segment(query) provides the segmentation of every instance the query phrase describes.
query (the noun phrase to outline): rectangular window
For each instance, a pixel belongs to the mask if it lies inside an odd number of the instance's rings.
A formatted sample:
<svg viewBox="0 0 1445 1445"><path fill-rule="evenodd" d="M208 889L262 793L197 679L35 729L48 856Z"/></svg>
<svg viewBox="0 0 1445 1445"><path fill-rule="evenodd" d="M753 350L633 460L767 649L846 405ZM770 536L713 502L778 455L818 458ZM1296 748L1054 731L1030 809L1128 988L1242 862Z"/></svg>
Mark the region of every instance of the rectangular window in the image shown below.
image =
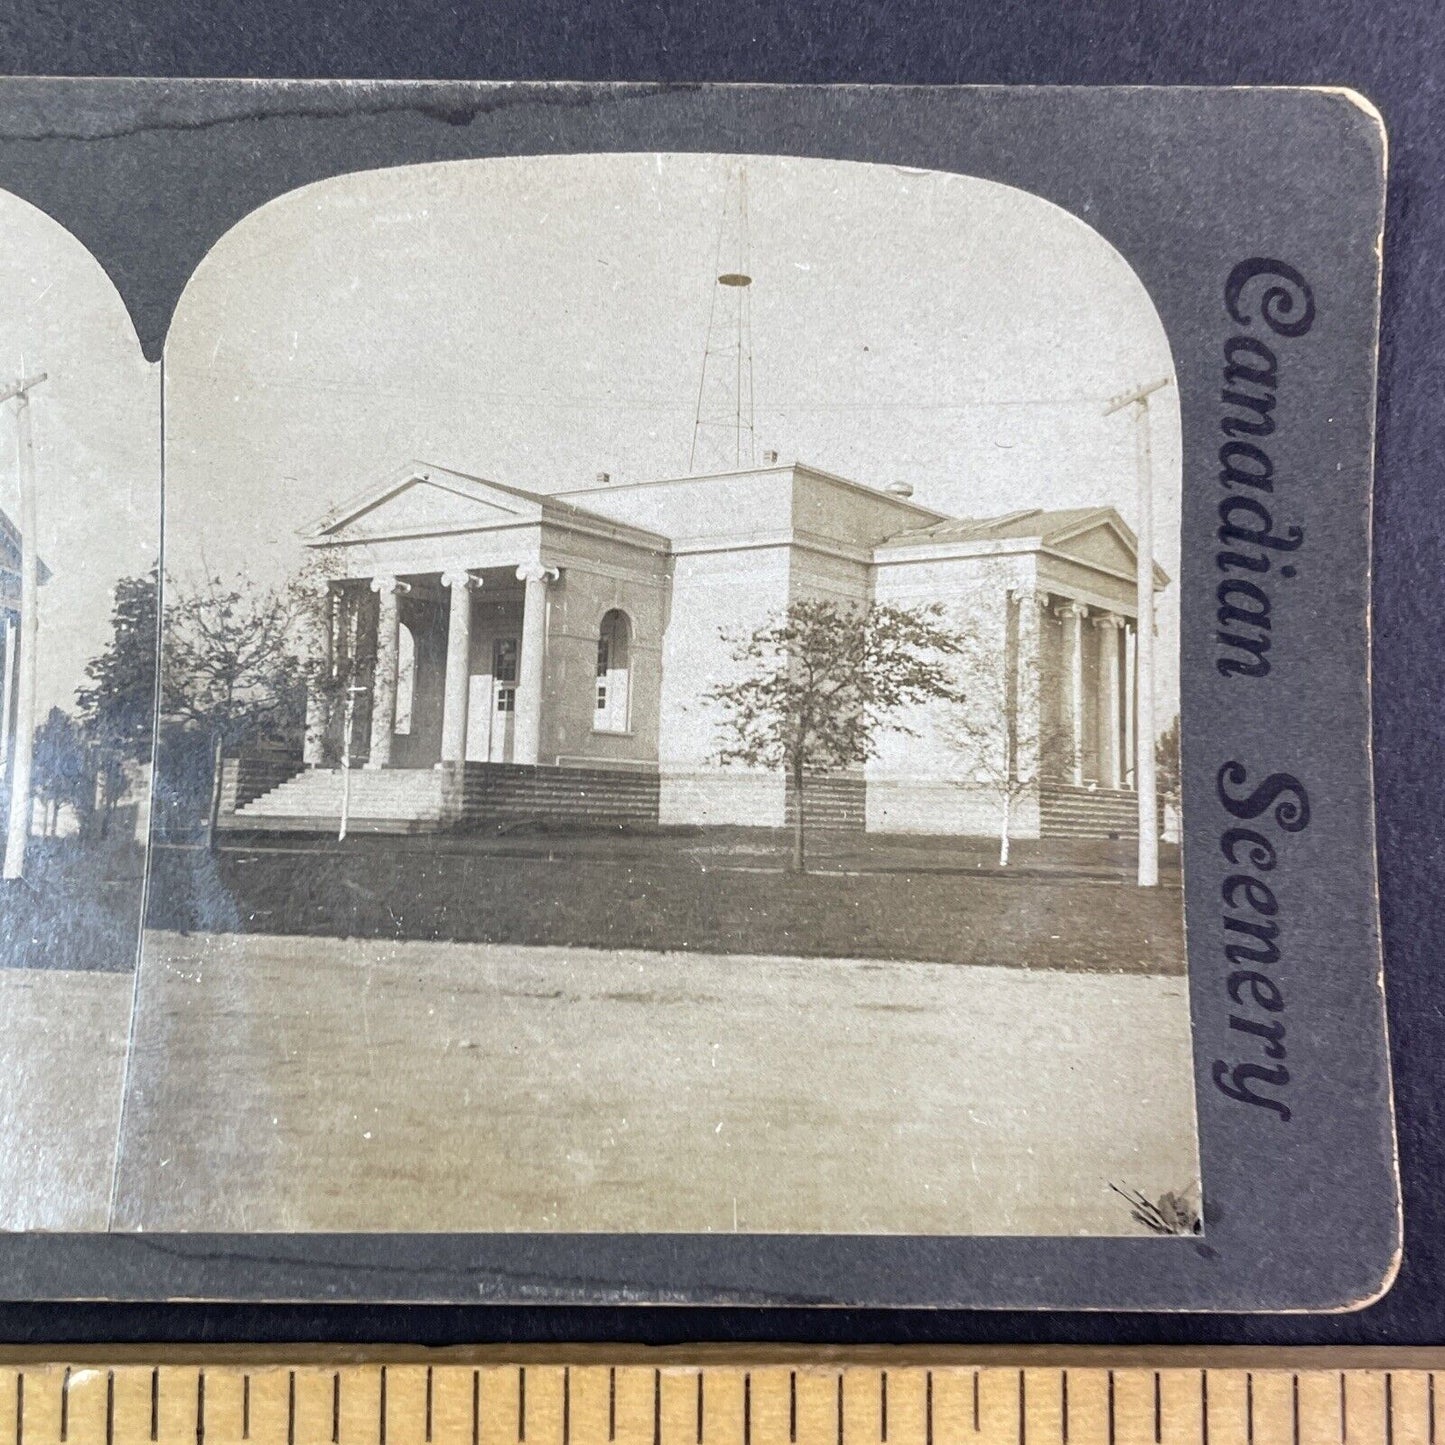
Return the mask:
<svg viewBox="0 0 1445 1445"><path fill-rule="evenodd" d="M599 685L597 689L596 710L602 712L606 710L607 704L607 688L605 683Z"/></svg>
<svg viewBox="0 0 1445 1445"><path fill-rule="evenodd" d="M596 674L598 678L603 678L607 675L610 665L609 651L610 653L609 642L605 637L598 640Z"/></svg>
<svg viewBox="0 0 1445 1445"><path fill-rule="evenodd" d="M518 676L518 641L513 638L497 638L493 645L493 677L498 683L515 684Z"/></svg>
<svg viewBox="0 0 1445 1445"><path fill-rule="evenodd" d="M515 709L515 687L503 685L497 687L496 696L496 712L501 713L513 713Z"/></svg>

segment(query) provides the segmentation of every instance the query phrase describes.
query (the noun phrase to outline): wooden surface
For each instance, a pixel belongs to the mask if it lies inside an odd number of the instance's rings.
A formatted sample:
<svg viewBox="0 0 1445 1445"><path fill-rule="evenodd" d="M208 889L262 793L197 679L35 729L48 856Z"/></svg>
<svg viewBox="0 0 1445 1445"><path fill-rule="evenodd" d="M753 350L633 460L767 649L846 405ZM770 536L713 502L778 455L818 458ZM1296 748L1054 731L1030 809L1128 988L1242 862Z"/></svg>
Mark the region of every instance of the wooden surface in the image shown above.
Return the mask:
<svg viewBox="0 0 1445 1445"><path fill-rule="evenodd" d="M1435 1364L1445 1368L1445 1351L1006 1351L936 1352L933 1362L890 1351L810 1352L692 1350L616 1351L531 1351L438 1352L425 1364L419 1351L397 1351L395 1359L322 1358L324 1351L297 1352L292 1361L235 1350L205 1352L184 1364L145 1359L135 1350L68 1362L12 1352L0 1370L0 1444L33 1445L206 1445L206 1441L286 1445L719 1445L1109 1445L1314 1445L1407 1445L1437 1441Z"/></svg>

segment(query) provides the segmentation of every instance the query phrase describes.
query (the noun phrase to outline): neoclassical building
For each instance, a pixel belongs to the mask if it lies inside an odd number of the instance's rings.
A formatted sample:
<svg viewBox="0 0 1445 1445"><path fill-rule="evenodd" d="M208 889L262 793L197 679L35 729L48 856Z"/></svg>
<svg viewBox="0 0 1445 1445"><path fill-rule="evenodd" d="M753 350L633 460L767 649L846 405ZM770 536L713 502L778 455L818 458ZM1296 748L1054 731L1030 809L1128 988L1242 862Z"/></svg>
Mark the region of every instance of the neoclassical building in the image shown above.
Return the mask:
<svg viewBox="0 0 1445 1445"><path fill-rule="evenodd" d="M809 786L810 807L820 824L888 832L995 833L999 775L1020 781L1012 808L1015 836L1119 834L1133 830L1135 538L1109 506L958 519L917 504L902 485L879 490L796 463L714 475L591 486L542 496L420 462L405 467L304 530L326 582L328 686L310 699L304 765L231 763L225 788L232 827L329 826L339 815L344 762L354 826L420 830L527 820L779 827L793 804L782 774L719 765L720 711L708 694L735 674L725 634L751 630L800 597L937 605L981 646L969 675L973 737L961 739L940 708L921 709L906 734L886 734L868 766ZM997 736L976 722L997 715Z"/></svg>

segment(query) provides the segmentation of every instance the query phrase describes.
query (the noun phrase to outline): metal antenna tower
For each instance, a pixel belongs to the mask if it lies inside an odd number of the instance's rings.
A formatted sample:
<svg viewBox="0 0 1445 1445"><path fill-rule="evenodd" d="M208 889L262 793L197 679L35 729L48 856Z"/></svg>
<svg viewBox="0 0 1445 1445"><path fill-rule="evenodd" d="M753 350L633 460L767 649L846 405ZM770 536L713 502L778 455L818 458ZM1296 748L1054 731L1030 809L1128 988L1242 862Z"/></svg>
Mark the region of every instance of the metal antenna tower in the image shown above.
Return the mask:
<svg viewBox="0 0 1445 1445"><path fill-rule="evenodd" d="M690 474L748 468L755 465L755 449L750 298L751 288L746 171L740 163L729 178L720 224L715 270L688 470Z"/></svg>

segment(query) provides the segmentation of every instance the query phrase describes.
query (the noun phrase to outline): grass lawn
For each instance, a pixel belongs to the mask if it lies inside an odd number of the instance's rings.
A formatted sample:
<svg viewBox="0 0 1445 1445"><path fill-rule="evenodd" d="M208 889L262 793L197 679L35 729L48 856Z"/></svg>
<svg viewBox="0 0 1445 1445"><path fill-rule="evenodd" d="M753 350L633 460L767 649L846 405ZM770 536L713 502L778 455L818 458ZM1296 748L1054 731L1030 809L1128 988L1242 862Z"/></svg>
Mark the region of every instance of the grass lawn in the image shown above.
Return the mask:
<svg viewBox="0 0 1445 1445"><path fill-rule="evenodd" d="M992 845L983 840L878 839L849 835L814 840L813 873L800 877L781 871L788 840L771 832L715 831L648 834L521 834L499 839L362 837L347 841L292 839L229 845L214 853L194 848L160 848L155 859L148 926L182 932L256 933L910 960L1089 971L1171 974L1183 973L1182 904L1176 865L1161 888L1141 891L1128 882L1133 850L1118 844L1026 848L1009 871L991 867Z"/></svg>
<svg viewBox="0 0 1445 1445"><path fill-rule="evenodd" d="M138 945L145 857L143 848L128 837L97 841L71 837L54 839L30 839L23 880L0 883L0 967L116 972L134 970Z"/></svg>

